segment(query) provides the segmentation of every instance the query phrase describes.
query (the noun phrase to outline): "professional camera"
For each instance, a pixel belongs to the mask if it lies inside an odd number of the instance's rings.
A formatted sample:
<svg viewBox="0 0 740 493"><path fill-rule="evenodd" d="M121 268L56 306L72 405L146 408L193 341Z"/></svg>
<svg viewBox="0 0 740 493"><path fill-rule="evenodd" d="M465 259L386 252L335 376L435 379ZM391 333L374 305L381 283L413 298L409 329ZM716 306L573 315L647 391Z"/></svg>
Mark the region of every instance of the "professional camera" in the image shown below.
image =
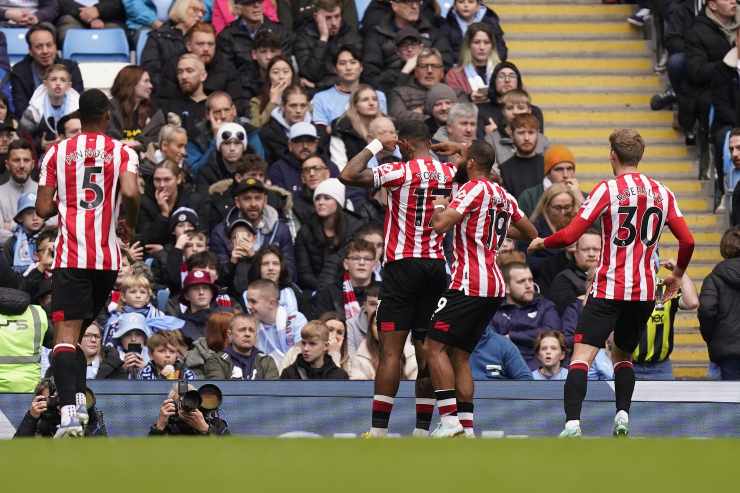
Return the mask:
<svg viewBox="0 0 740 493"><path fill-rule="evenodd" d="M180 412L187 413L191 413L200 408L202 403L202 397L198 390L188 390L188 382L186 379L178 380L178 398L175 402L175 407L178 416Z"/></svg>

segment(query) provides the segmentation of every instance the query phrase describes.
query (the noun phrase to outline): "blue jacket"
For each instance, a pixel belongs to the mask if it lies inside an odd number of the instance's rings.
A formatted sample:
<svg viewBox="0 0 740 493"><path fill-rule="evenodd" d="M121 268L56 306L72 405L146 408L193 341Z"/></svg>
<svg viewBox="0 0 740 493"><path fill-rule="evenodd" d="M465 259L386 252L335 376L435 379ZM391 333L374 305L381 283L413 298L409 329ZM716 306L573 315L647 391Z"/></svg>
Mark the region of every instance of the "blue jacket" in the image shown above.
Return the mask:
<svg viewBox="0 0 740 493"><path fill-rule="evenodd" d="M506 303L500 307L494 316L489 326L498 333L502 335L508 335L513 343L517 346L531 370L537 369L539 365L534 353L534 344L538 333L544 330L562 330L562 323L553 302L541 297L537 297L528 305L523 307L513 304Z"/></svg>
<svg viewBox="0 0 740 493"><path fill-rule="evenodd" d="M145 28L150 28L152 23L157 19L157 15L156 8L153 2L149 0L121 0L125 10L127 27L133 30L137 30ZM203 0L206 10L206 12L202 20L206 22L210 21L212 13L212 6L213 0Z"/></svg>
<svg viewBox="0 0 740 493"><path fill-rule="evenodd" d="M489 327L486 331L471 355L469 362L474 380L508 379L521 380L532 380L532 374L517 347L507 338L495 332Z"/></svg>

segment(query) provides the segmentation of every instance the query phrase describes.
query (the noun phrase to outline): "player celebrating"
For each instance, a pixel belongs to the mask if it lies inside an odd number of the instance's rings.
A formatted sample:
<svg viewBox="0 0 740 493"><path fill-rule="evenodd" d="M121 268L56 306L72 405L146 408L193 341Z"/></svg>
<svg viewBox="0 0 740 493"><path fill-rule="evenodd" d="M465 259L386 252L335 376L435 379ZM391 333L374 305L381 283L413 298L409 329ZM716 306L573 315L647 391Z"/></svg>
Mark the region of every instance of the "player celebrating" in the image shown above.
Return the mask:
<svg viewBox="0 0 740 493"><path fill-rule="evenodd" d="M680 281L691 258L694 242L672 192L662 184L640 173L636 168L644 153L644 141L636 130L620 129L610 135L610 161L616 178L600 182L583 203L577 215L566 228L545 239L537 238L530 243L529 251L562 247L574 243L593 222L602 217L602 247L600 263L596 271L591 291L576 329L574 350L564 390L566 425L560 437L576 437L581 435L580 418L582 403L586 395L588 369L599 349L603 347L610 332L614 331L614 345L612 353L617 411L612 432L616 437L629 435L629 412L635 381L631 356L639 342L655 303L656 274L651 260L665 225L669 227L679 242L678 260L674 269L664 280L665 288L664 299L672 298L680 285Z"/></svg>
<svg viewBox="0 0 740 493"><path fill-rule="evenodd" d="M61 422L55 437L82 436L88 420L85 398L86 357L78 345L81 327L93 320L104 306L112 289L121 265L121 255L116 230L121 195L126 202L126 221L131 230L135 226L139 203L138 160L135 152L104 134L110 120L110 102L102 91L94 89L83 92L79 101L79 115L82 127L82 134L53 145L44 156L41 167L36 210L41 217L48 218L59 213L59 234L56 240L52 282L52 319L55 330L55 343L52 353L52 371L59 394L61 409Z"/></svg>
<svg viewBox="0 0 740 493"><path fill-rule="evenodd" d="M469 357L505 295L505 286L501 272L496 263L496 252L506 238L510 221L528 240L537 237L537 231L527 218L521 214L515 199L500 186L489 179L495 156L494 148L483 141L474 141L464 155L464 166L470 180L462 186L451 203L444 196L435 199L432 226L438 234L444 234L454 226L454 259L451 284L439 300L425 343L425 353L430 370L441 420L432 437L450 437L462 434L473 437L473 403L474 385L469 363Z"/></svg>
<svg viewBox="0 0 740 493"><path fill-rule="evenodd" d="M433 203L436 196L450 195L456 167L448 163L439 163L431 155L429 130L423 122L407 121L400 125L398 136L393 132L383 133L350 161L342 171L340 178L345 184L379 188L384 187L389 191L388 208L385 218L385 261L379 307L377 314L381 348L372 407L372 426L368 436L377 437L386 436L390 416L400 380L400 362L406 340L410 330L414 341L419 371L416 382L417 414L415 436L427 436L434 407L433 391L423 355L423 342L433 312L439 297L447 285L447 276L442 244L444 238L431 228L430 222L434 209ZM367 169L367 162L382 149L393 150L397 143L406 161L382 165L372 169Z"/></svg>

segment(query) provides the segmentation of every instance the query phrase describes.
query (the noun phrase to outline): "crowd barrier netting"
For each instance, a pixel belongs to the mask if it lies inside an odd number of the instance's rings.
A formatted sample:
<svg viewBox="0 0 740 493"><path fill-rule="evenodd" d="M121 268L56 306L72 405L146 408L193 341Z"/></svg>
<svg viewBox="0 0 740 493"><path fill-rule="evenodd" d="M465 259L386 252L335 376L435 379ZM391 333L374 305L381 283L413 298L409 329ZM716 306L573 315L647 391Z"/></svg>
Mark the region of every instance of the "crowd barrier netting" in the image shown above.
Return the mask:
<svg viewBox="0 0 740 493"><path fill-rule="evenodd" d="M215 383L224 391L222 413L233 434L268 436L311 434L326 436L360 434L369 428L373 382L307 381L224 381ZM721 437L740 436L740 382L637 382L631 416L632 432L634 436ZM489 436L555 436L561 431L563 423L562 396L563 382L486 381L476 383L475 422L477 433ZM97 396L98 409L103 410L109 436L144 436L156 419L161 403L174 382L88 381ZM590 382L582 419L584 435L603 436L610 434L614 410L613 382ZM32 396L28 394L0 394L0 438L10 438L29 406ZM413 429L415 416L413 382L402 382L391 419L390 432L408 436ZM197 386L205 382L193 382Z"/></svg>

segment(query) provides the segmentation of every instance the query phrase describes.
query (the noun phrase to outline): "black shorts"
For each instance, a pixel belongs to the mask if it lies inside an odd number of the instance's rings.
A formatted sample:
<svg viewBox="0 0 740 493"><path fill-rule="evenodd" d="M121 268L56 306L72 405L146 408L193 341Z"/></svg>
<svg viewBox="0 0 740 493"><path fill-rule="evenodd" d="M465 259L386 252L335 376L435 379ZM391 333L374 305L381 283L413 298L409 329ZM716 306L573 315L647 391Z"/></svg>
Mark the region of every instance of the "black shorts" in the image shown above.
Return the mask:
<svg viewBox="0 0 740 493"><path fill-rule="evenodd" d="M380 332L406 331L411 330L415 340L423 340L427 332L432 314L436 308L439 298L448 285L445 260L423 259L416 259L412 258L390 262L384 266L382 274L383 281L380 294L380 303L377 313L378 328Z"/></svg>
<svg viewBox="0 0 740 493"><path fill-rule="evenodd" d="M472 353L496 311L503 302L503 298L478 297L465 295L463 291L455 290L447 290L440 299L439 305L432 318L431 328L427 337L467 352Z"/></svg>
<svg viewBox="0 0 740 493"><path fill-rule="evenodd" d="M578 322L574 338L574 343L583 343L599 348L603 348L611 332L614 331L614 342L617 348L628 354L633 353L640 341L642 334L646 329L646 324L653 311L655 303L654 301L625 301L595 298L589 296Z"/></svg>
<svg viewBox="0 0 740 493"><path fill-rule="evenodd" d="M88 323L95 319L104 307L115 284L118 275L118 271L68 268L61 268L53 270L52 281L52 296L51 305L53 322L77 320L81 320Z"/></svg>

